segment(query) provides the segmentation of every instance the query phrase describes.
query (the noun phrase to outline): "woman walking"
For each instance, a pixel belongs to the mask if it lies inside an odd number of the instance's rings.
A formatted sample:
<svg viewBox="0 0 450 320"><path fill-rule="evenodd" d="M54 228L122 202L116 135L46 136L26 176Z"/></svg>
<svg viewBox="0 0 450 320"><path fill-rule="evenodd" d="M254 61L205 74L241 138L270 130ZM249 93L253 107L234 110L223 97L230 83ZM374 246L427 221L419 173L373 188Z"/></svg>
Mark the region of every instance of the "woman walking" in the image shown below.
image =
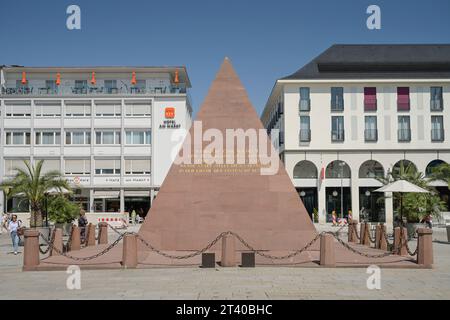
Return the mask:
<svg viewBox="0 0 450 320"><path fill-rule="evenodd" d="M18 230L20 226L18 220L17 222L17 217L16 215L12 215L12 218L8 225L8 230L10 233L12 241L14 253L14 255L18 255L19 238L18 234Z"/></svg>

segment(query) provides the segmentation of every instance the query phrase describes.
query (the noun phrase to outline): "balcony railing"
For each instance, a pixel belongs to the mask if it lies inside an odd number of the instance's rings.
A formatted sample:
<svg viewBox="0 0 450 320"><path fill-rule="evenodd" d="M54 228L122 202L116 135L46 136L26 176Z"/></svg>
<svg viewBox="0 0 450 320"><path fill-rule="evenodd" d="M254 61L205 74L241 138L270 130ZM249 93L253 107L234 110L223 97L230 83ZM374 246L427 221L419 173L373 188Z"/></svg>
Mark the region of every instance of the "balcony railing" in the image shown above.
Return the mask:
<svg viewBox="0 0 450 320"><path fill-rule="evenodd" d="M398 141L401 142L410 142L411 140L411 130L409 129L398 129Z"/></svg>
<svg viewBox="0 0 450 320"><path fill-rule="evenodd" d="M331 133L331 138L333 142L340 142L344 141L344 139L345 135L344 130L332 130Z"/></svg>
<svg viewBox="0 0 450 320"><path fill-rule="evenodd" d="M377 141L378 137L378 133L377 129L365 129L364 134L365 137L365 141L370 142L372 142Z"/></svg>
<svg viewBox="0 0 450 320"><path fill-rule="evenodd" d="M443 109L443 103L442 99L434 99L430 100L430 107L431 111L442 111Z"/></svg>
<svg viewBox="0 0 450 320"><path fill-rule="evenodd" d="M432 129L431 132L431 140L434 142L440 142L444 141L445 136L444 135L444 130L442 129Z"/></svg>
<svg viewBox="0 0 450 320"><path fill-rule="evenodd" d="M310 111L310 99L301 99L299 105L299 110L300 112L305 111Z"/></svg>
<svg viewBox="0 0 450 320"><path fill-rule="evenodd" d="M299 141L302 142L310 142L311 140L311 130L309 129L300 129L299 137Z"/></svg>
<svg viewBox="0 0 450 320"><path fill-rule="evenodd" d="M2 95L21 96L27 95L58 96L81 95L125 95L152 94L186 94L187 92L185 87L181 86L168 86L144 88L131 86L131 87L126 86L118 87L103 87L91 86L85 87L65 86L61 85L56 88L46 87L28 87L6 88L2 88L1 93Z"/></svg>
<svg viewBox="0 0 450 320"><path fill-rule="evenodd" d="M344 102L343 98L336 98L331 100L331 111L343 111L344 109Z"/></svg>

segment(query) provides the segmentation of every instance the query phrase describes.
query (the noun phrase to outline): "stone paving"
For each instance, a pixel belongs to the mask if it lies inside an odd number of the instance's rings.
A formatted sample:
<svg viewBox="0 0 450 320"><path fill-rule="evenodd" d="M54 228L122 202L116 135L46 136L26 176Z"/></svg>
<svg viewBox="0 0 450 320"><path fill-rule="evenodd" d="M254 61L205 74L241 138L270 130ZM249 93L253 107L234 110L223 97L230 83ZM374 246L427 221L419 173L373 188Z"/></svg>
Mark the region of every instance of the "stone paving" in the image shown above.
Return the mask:
<svg viewBox="0 0 450 320"><path fill-rule="evenodd" d="M85 270L81 272L81 290L67 290L66 282L69 275L65 271L37 272L21 272L23 256L10 254L11 248L9 234L0 234L0 299L176 299L336 299L340 300L371 299L450 299L450 244L446 242L446 233L444 228L434 228L434 244L435 264L433 269L381 269L381 290L367 290L366 282L369 275L364 268L345 268L341 269L278 267L258 267L253 269L231 268L204 269L198 268L172 268L129 270ZM412 241L410 246L415 247L416 243ZM115 234L109 234L112 239Z"/></svg>

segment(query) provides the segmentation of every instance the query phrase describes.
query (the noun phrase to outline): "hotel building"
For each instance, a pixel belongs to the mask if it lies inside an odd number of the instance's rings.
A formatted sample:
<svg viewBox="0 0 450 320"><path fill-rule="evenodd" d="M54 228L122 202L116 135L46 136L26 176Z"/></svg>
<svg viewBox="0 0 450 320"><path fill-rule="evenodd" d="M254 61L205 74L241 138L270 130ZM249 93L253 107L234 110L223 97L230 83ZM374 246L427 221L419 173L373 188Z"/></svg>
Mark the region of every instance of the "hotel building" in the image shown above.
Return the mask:
<svg viewBox="0 0 450 320"><path fill-rule="evenodd" d="M340 217L346 217L350 211L353 218L373 222L385 222L392 228L393 216L393 202L390 194L384 195L374 191L382 185L375 177L386 175L388 170L396 170L402 162L429 176L433 167L445 162L450 163L450 135L446 131L450 129L450 45L333 45L298 71L276 81L261 117L263 123L269 132L274 129L279 129L279 138L275 141L287 171L310 214L317 208L320 223L331 222L333 210ZM450 206L448 184L435 182L436 187L444 201Z"/></svg>
<svg viewBox="0 0 450 320"><path fill-rule="evenodd" d="M14 168L24 167L23 160L31 161L44 160L44 170L59 170L75 189L74 196L87 212L106 213L126 212L133 209L146 214L157 191L162 183L171 164L171 151L176 144L170 137L176 128L188 129L191 124L192 110L188 90L191 86L185 67L36 67L2 66L1 70L0 119L0 180L10 179L15 173ZM0 193L0 211L28 212L28 204L18 198L9 199L6 204L4 194Z"/></svg>

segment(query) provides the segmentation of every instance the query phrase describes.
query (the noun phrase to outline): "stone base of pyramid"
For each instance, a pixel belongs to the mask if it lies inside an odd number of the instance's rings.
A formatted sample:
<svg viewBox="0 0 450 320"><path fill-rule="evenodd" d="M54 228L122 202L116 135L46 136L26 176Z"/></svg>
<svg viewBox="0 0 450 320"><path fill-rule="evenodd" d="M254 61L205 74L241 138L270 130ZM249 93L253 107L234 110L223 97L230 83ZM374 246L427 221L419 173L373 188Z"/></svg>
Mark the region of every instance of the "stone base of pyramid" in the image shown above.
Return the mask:
<svg viewBox="0 0 450 320"><path fill-rule="evenodd" d="M354 268L367 267L371 265L376 265L382 268L425 268L417 263L412 257L393 255L381 258L370 258L359 255L352 252L335 241L336 268ZM94 259L87 261L77 261L61 256L53 256L43 259L35 270L40 271L47 271L66 270L69 265L77 265L82 269L122 269L122 245L119 244L106 254ZM201 265L201 254L188 259L171 259L164 257L157 253L149 250L142 245L138 245L138 263L137 268L155 268L190 267L199 268ZM314 245L309 249L291 258L281 260L265 258L255 254L255 263L256 267L295 267L322 268L319 263L320 257L320 252L318 245ZM91 256L103 250L108 245L98 245L71 252L71 255L77 257L86 257ZM349 244L358 251L374 255L382 253L382 251L370 248L357 244ZM216 267L220 267L221 253L220 249L221 245L220 240L217 246L208 252L214 252L217 264ZM293 251L278 250L280 251L264 251L265 254L276 256L285 256ZM181 256L192 253L194 251L164 251L164 253ZM235 260L238 267L241 263L241 254L249 250L236 250L235 255Z"/></svg>

